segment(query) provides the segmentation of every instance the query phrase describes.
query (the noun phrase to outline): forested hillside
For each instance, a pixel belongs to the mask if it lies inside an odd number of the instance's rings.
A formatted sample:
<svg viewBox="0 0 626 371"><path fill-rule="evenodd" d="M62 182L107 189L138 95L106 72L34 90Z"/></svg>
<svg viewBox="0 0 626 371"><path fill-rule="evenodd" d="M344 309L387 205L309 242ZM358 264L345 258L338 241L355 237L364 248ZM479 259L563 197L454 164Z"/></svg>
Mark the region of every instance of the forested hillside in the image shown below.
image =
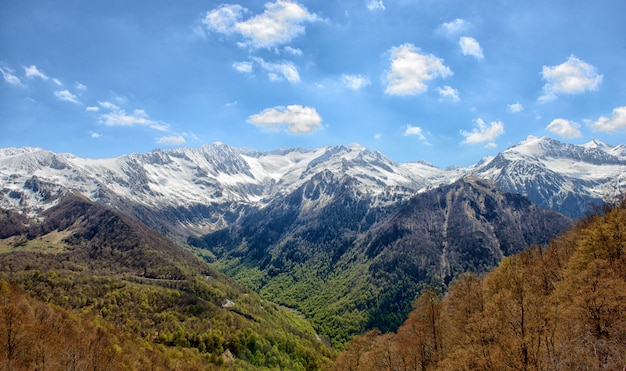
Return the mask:
<svg viewBox="0 0 626 371"><path fill-rule="evenodd" d="M297 309L310 318L319 333L328 336L336 347L341 348L350 338L366 329L377 328L393 332L405 319L413 302L422 289L430 285L444 286L465 271L482 273L494 268L503 257L520 251L529 245L547 243L549 239L570 226L571 220L557 213L541 209L520 195L504 193L491 184L475 178L468 178L418 194L407 200L388 206L371 206L371 201L355 193L350 181L338 182L330 173L309 183L282 199L276 199L268 206L248 215L229 228L207 235L203 239L189 238L190 244L208 250L207 258L214 266L271 301Z"/></svg>
<svg viewBox="0 0 626 371"><path fill-rule="evenodd" d="M59 323L58 341L64 352L77 351L76 361L95 370L203 370L216 368L239 369L277 368L298 370L318 369L333 356L334 352L319 340L310 324L293 312L261 299L253 292L242 287L207 265L190 252L134 220L97 205L80 196L70 196L41 216L43 221L29 221L19 214L8 212L0 213L0 222L5 233L0 238L0 279L19 286L32 298L3 283L0 295L0 346L0 363L11 366L14 370L44 369L36 349L53 340L35 338L38 333L48 331L40 322L50 318L69 318ZM69 362L66 353L55 355L55 362ZM96 355L107 358L107 362L90 360ZM50 363L45 369L57 369ZM18 328L14 319L20 318Z"/></svg>
<svg viewBox="0 0 626 371"><path fill-rule="evenodd" d="M346 349L329 369L334 370L594 370L623 370L626 366L626 200L617 206L607 207L577 223L575 227L556 238L546 247L536 246L504 259L495 270L483 277L468 273L459 277L445 295L435 288L425 291L414 304L414 309L396 333L382 333L378 330L371 330L348 343Z"/></svg>
<svg viewBox="0 0 626 371"><path fill-rule="evenodd" d="M76 314L32 298L16 286L0 280L0 361L0 370L85 370L102 371L122 369L122 365L141 365L148 361L166 366L166 360L160 353L139 351L141 347L135 345L112 325L85 314Z"/></svg>

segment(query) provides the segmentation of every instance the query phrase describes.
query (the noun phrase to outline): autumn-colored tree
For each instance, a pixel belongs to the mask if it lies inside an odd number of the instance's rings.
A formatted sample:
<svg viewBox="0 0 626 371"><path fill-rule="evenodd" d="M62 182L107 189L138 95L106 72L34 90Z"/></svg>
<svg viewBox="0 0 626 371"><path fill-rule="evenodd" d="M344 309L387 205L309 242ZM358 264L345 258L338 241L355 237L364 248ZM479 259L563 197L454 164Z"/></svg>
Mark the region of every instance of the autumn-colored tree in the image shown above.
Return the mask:
<svg viewBox="0 0 626 371"><path fill-rule="evenodd" d="M623 201L621 207L604 209L602 214L591 216L580 225L575 243L576 248L564 273L565 278L558 290L559 308L563 314L564 321L559 329L562 341L559 348L561 362L567 367L584 365L589 368L602 369L619 369L626 364L626 208Z"/></svg>
<svg viewBox="0 0 626 371"><path fill-rule="evenodd" d="M600 213L583 219L572 229L550 242L549 246L533 246L518 254L505 258L496 269L483 278L470 274L464 274L452 285L443 300L432 290L426 290L415 304L415 308L396 334L381 335L369 341L372 345L362 358L375 365L373 369L426 370L622 370L626 369L626 200L617 205L602 208Z"/></svg>
<svg viewBox="0 0 626 371"><path fill-rule="evenodd" d="M109 334L102 329L97 328L64 310L52 308L47 304L32 299L15 287L0 280L0 365L2 370L91 370L95 371L120 370L119 356L114 353Z"/></svg>
<svg viewBox="0 0 626 371"><path fill-rule="evenodd" d="M395 340L395 334L391 333L387 333L376 337L369 351L364 354L363 361L364 368L368 370L374 370L387 371L396 370L397 356L397 343Z"/></svg>
<svg viewBox="0 0 626 371"><path fill-rule="evenodd" d="M465 370L484 370L495 369L495 360L492 355L495 338L494 330L497 326L496 320L485 311L485 296L482 279L472 273L467 273L460 276L450 289L443 303L444 349L446 349L445 359L441 365L443 369Z"/></svg>
<svg viewBox="0 0 626 371"><path fill-rule="evenodd" d="M398 330L398 337L403 345L399 349L402 358L415 360L411 366L413 369L420 370L432 369L439 361L443 353L443 343L441 317L441 295L431 288L425 290L414 304L414 310L410 313L408 318L405 322Z"/></svg>
<svg viewBox="0 0 626 371"><path fill-rule="evenodd" d="M369 365L365 359L364 354L368 352L372 347L375 340L381 333L378 329L373 329L362 335L356 337L346 345L345 351L339 356L329 370L346 371L352 371L367 370Z"/></svg>

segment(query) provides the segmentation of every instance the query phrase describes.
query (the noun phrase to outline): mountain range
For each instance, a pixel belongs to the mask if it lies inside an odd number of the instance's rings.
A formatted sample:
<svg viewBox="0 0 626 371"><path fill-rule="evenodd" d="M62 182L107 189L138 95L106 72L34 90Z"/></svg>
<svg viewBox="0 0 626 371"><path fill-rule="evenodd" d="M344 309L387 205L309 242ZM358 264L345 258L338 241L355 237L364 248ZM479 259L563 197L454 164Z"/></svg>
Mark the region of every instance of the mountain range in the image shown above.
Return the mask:
<svg viewBox="0 0 626 371"><path fill-rule="evenodd" d="M390 331L402 323L414 299L425 286L445 287L463 271L486 272L506 256L533 244L543 244L596 204L617 198L626 186L626 145L612 146L596 141L579 146L531 136L520 143L468 167L438 168L427 162L397 163L380 153L356 144L312 149L296 148L266 152L237 148L220 143L194 148L160 150L105 159L90 159L33 148L0 148L0 207L45 222L47 211L77 193L96 203L131 216L179 242L195 248L210 264L272 301L301 311L314 325L317 331L339 346L359 332L375 327Z"/></svg>
<svg viewBox="0 0 626 371"><path fill-rule="evenodd" d="M194 148L160 150L105 159L92 159L35 148L0 148L0 207L20 210L32 215L54 205L59 196L71 192L78 192L93 200L134 216L162 232L181 236L198 235L221 229L233 223L249 210L267 206L280 196L287 195L306 184L314 184L321 178L332 176L335 181L350 181L354 193L371 200L373 206L389 204L411 197L417 193L470 176L490 181L503 191L522 194L539 206L573 217L581 216L594 203L613 199L626 188L626 145L611 146L595 140L581 146L568 144L551 139L530 137L493 157L485 158L473 166L441 169L426 162L397 163L380 153L357 144L312 149L294 148L266 152L236 148L220 143ZM305 207L320 208L329 200L322 197Z"/></svg>

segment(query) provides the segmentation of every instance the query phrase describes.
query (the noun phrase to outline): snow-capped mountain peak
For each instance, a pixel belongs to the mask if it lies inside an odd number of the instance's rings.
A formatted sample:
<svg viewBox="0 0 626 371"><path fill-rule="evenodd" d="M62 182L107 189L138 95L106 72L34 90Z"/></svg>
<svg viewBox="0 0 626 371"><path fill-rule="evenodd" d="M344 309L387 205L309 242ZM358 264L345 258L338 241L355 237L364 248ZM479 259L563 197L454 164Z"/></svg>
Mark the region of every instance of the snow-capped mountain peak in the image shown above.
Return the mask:
<svg viewBox="0 0 626 371"><path fill-rule="evenodd" d="M607 152L615 148L599 140L595 139L589 142L582 145L581 146L587 149L599 149L604 151Z"/></svg>
<svg viewBox="0 0 626 371"><path fill-rule="evenodd" d="M493 157L484 159L472 166L441 169L425 161L399 164L379 152L354 143L347 146L326 146L314 149L286 148L268 152L236 148L218 142L195 148L181 148L126 155L113 158L95 159L83 158L69 154L59 154L39 148L0 148L0 207L32 212L50 207L62 192L80 192L91 199L122 208L127 207L144 210L190 210L218 205L221 211L237 209L238 205L261 206L275 197L288 194L320 179L326 179L326 190L334 183L348 185L357 197L376 197L379 203L383 194L389 200L395 200L471 175L491 181L504 190L525 195L539 205L574 215L580 214L590 202L613 197L626 188L626 146L620 145L615 147L596 141L581 145L566 144L549 138L529 136L525 140ZM217 211L211 218L221 218ZM193 218L204 218L201 213Z"/></svg>

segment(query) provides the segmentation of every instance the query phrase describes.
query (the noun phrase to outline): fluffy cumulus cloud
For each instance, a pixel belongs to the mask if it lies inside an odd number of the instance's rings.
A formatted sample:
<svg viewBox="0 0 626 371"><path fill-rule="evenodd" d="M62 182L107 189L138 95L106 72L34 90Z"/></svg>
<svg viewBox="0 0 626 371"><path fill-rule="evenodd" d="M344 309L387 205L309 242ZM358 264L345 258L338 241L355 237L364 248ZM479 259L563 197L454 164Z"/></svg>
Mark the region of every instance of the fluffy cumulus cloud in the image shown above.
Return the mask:
<svg viewBox="0 0 626 371"><path fill-rule="evenodd" d="M382 0L368 0L367 2L367 6L368 10L372 11L379 10L384 10L386 9L384 5Z"/></svg>
<svg viewBox="0 0 626 371"><path fill-rule="evenodd" d="M252 48L267 48L288 43L294 38L306 32L303 23L318 21L318 17L314 14L309 13L307 9L295 2L284 0L277 0L272 3L265 3L265 12L253 16L247 19L241 19L249 11L240 5L234 4L221 6L207 13L203 21L209 30L226 35L231 35L235 34L240 36L244 39L239 45Z"/></svg>
<svg viewBox="0 0 626 371"><path fill-rule="evenodd" d="M461 48L462 54L472 56L479 60L481 60L484 58L482 49L480 45L476 39L469 37L464 36L459 39L459 45Z"/></svg>
<svg viewBox="0 0 626 371"><path fill-rule="evenodd" d="M370 85L370 80L366 77L360 75L356 75L344 74L341 78L342 84L346 87L353 90L359 90L369 85Z"/></svg>
<svg viewBox="0 0 626 371"><path fill-rule="evenodd" d="M236 33L236 26L246 9L237 4L222 4L221 6L207 13L202 22L211 30L220 33L225 34Z"/></svg>
<svg viewBox="0 0 626 371"><path fill-rule="evenodd" d="M579 129L580 125L577 123L566 119L560 118L552 120L546 128L546 130L565 138L578 138L583 136Z"/></svg>
<svg viewBox="0 0 626 371"><path fill-rule="evenodd" d="M280 106L266 109L258 114L253 115L248 118L248 122L259 127L275 130L280 127L287 126L288 131L293 134L304 134L311 133L321 126L322 122L322 118L318 113L315 108L298 105L290 105L286 107Z"/></svg>
<svg viewBox="0 0 626 371"><path fill-rule="evenodd" d="M542 72L542 76L546 83L543 88L543 94L538 101L543 103L554 100L561 94L579 94L584 92L597 90L604 77L597 72L595 67L579 59L574 56L570 56L567 61L559 65L553 66L543 66Z"/></svg>
<svg viewBox="0 0 626 371"><path fill-rule="evenodd" d="M60 100L77 104L80 104L80 100L79 102L78 97L67 90L63 90L61 91L56 91L55 90L54 95Z"/></svg>
<svg viewBox="0 0 626 371"><path fill-rule="evenodd" d="M107 126L145 126L160 131L164 131L168 129L166 124L150 119L147 113L143 110L139 109L135 109L132 113L128 113L118 106L110 102L99 102L100 107L109 111L100 115L100 122Z"/></svg>
<svg viewBox="0 0 626 371"><path fill-rule="evenodd" d="M523 105L518 102L514 103L507 105L507 109L509 112L518 113L523 111L524 109Z"/></svg>
<svg viewBox="0 0 626 371"><path fill-rule="evenodd" d="M181 145L185 143L186 141L184 137L179 135L174 135L172 136L163 136L159 138L158 137L157 143L167 145Z"/></svg>
<svg viewBox="0 0 626 371"><path fill-rule="evenodd" d="M488 126L480 117L474 121L476 125L471 132L461 131L461 133L465 138L464 143L479 143L490 142L485 146L490 147L494 147L496 146L494 142L495 138L496 138L504 133L504 125L501 121L497 121L491 122Z"/></svg>
<svg viewBox="0 0 626 371"><path fill-rule="evenodd" d="M426 83L431 80L438 77L446 77L453 74L451 70L443 64L443 60L431 54L422 54L418 48L411 44L407 43L390 49L391 61L391 66L386 76L387 84L385 93L392 95L413 95L425 92L428 88Z"/></svg>
<svg viewBox="0 0 626 371"><path fill-rule="evenodd" d="M611 117L602 116L595 121L589 120L584 120L594 131L609 132L626 131L626 106L621 106L614 109Z"/></svg>
<svg viewBox="0 0 626 371"><path fill-rule="evenodd" d="M441 87L438 87L437 90L440 95L442 98L446 98L451 100L454 102L459 102L460 98L457 90L449 86L445 86Z"/></svg>

